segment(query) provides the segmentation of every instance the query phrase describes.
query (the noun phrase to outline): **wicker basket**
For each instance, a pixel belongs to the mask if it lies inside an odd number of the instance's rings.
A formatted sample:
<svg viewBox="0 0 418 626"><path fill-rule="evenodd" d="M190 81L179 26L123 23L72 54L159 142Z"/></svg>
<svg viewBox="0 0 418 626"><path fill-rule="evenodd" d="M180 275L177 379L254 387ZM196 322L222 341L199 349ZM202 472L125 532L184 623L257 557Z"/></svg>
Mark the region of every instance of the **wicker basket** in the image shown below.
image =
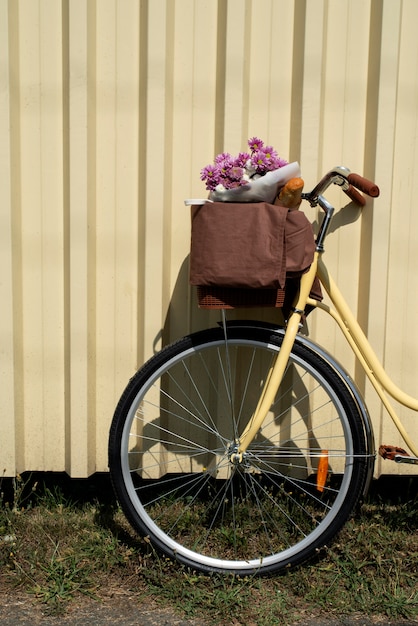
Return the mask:
<svg viewBox="0 0 418 626"><path fill-rule="evenodd" d="M282 308L285 300L285 289L248 289L221 287L197 286L197 295L199 307L206 309L225 309L242 308L269 307Z"/></svg>

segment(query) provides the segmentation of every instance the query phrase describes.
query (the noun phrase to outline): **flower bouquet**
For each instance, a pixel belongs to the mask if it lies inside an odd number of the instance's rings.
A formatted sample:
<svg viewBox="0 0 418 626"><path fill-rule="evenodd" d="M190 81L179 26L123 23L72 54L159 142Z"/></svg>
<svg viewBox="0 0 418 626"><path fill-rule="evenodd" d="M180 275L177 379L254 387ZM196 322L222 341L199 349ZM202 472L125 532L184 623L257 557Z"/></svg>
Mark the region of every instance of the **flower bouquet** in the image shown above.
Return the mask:
<svg viewBox="0 0 418 626"><path fill-rule="evenodd" d="M298 162L289 163L280 157L272 147L266 145L256 136L248 141L249 151L234 157L227 153L218 154L213 163L201 169L201 180L205 182L209 195L209 200L185 200L186 205L191 205L191 219L192 223L190 261L190 284L197 286L199 306L206 308L233 308L243 306L265 306L284 307L286 286L290 280L297 279L312 263L315 247L312 227L303 212L297 210L300 204L303 185ZM226 211L224 203L229 203Z"/></svg>
<svg viewBox="0 0 418 626"><path fill-rule="evenodd" d="M265 145L261 139L254 137L247 142L251 152L241 152L235 157L225 152L216 156L214 163L206 166L201 170L201 180L206 183L206 189L210 192L209 199L215 202L274 202L280 187L293 178L300 176L300 168L297 162L289 163L278 155L275 149L271 146Z"/></svg>

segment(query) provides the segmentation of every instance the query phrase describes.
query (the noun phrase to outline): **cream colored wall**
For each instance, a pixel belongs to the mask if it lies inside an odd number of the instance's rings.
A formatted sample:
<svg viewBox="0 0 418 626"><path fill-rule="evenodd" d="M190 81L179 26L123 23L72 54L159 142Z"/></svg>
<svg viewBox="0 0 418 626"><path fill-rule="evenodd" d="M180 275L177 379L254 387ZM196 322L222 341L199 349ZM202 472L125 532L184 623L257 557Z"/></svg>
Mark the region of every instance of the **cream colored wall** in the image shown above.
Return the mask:
<svg viewBox="0 0 418 626"><path fill-rule="evenodd" d="M0 471L8 475L27 470L66 471L77 478L107 469L107 434L115 403L132 372L163 343L215 320L215 314L198 311L186 277L190 219L182 199L205 193L198 172L219 151L239 152L253 134L273 144L283 157L300 161L307 189L329 168L340 163L379 182L382 198L367 205L362 217L351 207L335 223L350 222L344 229L336 228L329 239L326 258L391 375L409 392L417 393L418 361L418 292L416 284L418 216L413 198L417 196L418 4L413 0L131 0L0 0L0 193L1 225L0 266L1 318ZM355 364L332 326L320 314L310 321L311 335L340 357L352 372ZM390 426L381 427L381 409L359 373L357 382L365 388L379 443L401 443ZM417 420L401 410L410 431L418 438ZM338 189L329 195L339 206L348 202Z"/></svg>

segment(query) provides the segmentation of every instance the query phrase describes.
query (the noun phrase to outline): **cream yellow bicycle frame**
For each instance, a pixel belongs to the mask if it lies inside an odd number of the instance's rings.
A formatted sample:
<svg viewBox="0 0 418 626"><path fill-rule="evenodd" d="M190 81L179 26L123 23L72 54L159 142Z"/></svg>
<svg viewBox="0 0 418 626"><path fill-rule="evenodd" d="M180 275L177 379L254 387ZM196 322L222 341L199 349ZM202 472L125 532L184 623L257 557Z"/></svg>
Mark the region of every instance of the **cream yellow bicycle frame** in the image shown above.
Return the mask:
<svg viewBox="0 0 418 626"><path fill-rule="evenodd" d="M310 270L301 277L300 289L287 325L281 349L270 371L256 409L254 413L239 439L236 459L240 460L261 426L267 414L282 380L295 339L300 326L301 318L307 305L323 310L330 315L336 321L397 428L413 455L418 456L418 448L412 441L387 397L386 393L405 406L418 412L418 400L410 396L397 387L389 377L380 363L369 342L329 273L322 259L322 251L317 249ZM318 277L334 308L310 298L309 296L315 276Z"/></svg>

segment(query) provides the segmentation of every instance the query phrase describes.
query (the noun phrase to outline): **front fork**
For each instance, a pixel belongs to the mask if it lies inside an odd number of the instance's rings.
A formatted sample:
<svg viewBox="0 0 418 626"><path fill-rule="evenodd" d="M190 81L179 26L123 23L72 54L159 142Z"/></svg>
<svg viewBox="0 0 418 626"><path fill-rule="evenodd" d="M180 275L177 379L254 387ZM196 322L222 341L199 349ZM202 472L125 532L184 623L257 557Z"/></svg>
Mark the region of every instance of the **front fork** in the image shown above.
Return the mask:
<svg viewBox="0 0 418 626"><path fill-rule="evenodd" d="M287 324L281 348L270 369L256 408L240 437L235 441L234 448L230 456L231 463L242 463L244 454L260 429L269 411L286 370L288 362L301 322L317 271L320 251L316 251L310 269L301 276L299 292L295 299Z"/></svg>

